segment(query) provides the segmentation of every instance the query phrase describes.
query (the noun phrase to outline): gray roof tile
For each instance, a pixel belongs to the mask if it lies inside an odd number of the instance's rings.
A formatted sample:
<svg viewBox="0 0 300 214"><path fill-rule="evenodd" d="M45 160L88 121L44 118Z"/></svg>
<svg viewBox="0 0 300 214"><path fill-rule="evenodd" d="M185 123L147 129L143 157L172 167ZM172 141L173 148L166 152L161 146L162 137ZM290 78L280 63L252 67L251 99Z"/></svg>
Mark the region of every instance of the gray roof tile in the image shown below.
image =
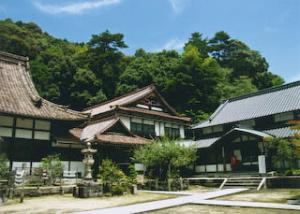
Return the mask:
<svg viewBox="0 0 300 214"><path fill-rule="evenodd" d="M221 124L240 121L281 113L300 109L300 81L259 91L254 93L230 99L223 103L219 107L211 117L207 120L198 124L193 127L194 129Z"/></svg>
<svg viewBox="0 0 300 214"><path fill-rule="evenodd" d="M81 113L56 104L50 102L40 97L38 93L33 84L30 73L28 63L28 58L23 57L3 52L0 51L0 113L2 113L38 118L58 120L84 120L88 119L87 115Z"/></svg>

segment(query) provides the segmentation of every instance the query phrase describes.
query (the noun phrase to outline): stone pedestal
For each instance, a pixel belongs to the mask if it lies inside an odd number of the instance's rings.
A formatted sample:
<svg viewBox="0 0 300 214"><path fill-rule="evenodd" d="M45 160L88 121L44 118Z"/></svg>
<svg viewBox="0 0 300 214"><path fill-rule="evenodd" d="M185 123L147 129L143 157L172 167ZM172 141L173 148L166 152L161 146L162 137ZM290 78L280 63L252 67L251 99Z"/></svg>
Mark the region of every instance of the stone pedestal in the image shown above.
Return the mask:
<svg viewBox="0 0 300 214"><path fill-rule="evenodd" d="M76 197L83 198L95 197L102 196L103 194L103 189L101 184L96 182L93 182L85 183L84 182L77 185L75 195L74 193L72 194Z"/></svg>
<svg viewBox="0 0 300 214"><path fill-rule="evenodd" d="M130 190L131 194L137 194L137 185L131 185L131 186Z"/></svg>

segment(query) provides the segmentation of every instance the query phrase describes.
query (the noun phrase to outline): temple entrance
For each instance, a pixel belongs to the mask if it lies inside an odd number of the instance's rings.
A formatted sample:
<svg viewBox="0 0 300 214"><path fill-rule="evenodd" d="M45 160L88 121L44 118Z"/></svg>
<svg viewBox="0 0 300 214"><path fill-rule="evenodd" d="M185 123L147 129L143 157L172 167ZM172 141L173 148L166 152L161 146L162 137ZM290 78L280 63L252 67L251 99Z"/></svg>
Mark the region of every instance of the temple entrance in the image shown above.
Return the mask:
<svg viewBox="0 0 300 214"><path fill-rule="evenodd" d="M227 150L226 157L227 161L230 165L230 171L235 172L257 171L258 171L258 156L260 153L258 147L258 139L257 139L250 140L242 142L228 142L226 146L225 145L225 150ZM245 137L244 135L243 138Z"/></svg>
<svg viewBox="0 0 300 214"><path fill-rule="evenodd" d="M211 146L202 148L198 150L198 157L195 167L195 171L198 173L222 173L226 172L235 173L233 172L240 173L259 173L259 162L258 157L264 154L264 150L262 142L265 137L271 137L271 136L261 132L249 129L234 128L221 137L215 140Z"/></svg>

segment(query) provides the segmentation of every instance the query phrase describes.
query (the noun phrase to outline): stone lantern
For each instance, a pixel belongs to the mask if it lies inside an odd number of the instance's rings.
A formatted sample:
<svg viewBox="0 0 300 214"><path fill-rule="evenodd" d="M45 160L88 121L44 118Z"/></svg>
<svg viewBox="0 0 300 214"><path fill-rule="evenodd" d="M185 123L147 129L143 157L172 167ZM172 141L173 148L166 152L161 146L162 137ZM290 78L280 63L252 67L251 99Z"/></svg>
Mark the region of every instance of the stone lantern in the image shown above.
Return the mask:
<svg viewBox="0 0 300 214"><path fill-rule="evenodd" d="M87 148L81 150L81 152L84 156L83 162L85 165L85 174L82 182L77 184L77 186L74 191L73 194L75 197L86 198L90 197L101 196L103 193L101 184L93 181L92 172L92 166L95 162L93 156L97 151L96 149L91 149L92 143L91 145L91 140L87 140L86 143Z"/></svg>
<svg viewBox="0 0 300 214"><path fill-rule="evenodd" d="M92 170L91 168L94 163L93 154L94 154L98 151L96 149L92 149L91 146L91 142L86 142L87 148L81 150L81 152L84 156L83 162L85 165L85 173L84 180L88 181L92 180Z"/></svg>

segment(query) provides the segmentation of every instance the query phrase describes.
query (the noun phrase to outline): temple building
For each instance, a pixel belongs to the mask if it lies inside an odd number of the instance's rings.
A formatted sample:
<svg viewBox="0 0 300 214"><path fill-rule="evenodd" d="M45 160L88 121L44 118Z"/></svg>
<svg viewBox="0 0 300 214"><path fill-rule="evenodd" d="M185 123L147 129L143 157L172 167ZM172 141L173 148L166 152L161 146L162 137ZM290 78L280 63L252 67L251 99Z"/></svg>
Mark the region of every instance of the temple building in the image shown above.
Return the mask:
<svg viewBox="0 0 300 214"><path fill-rule="evenodd" d="M24 167L30 172L39 165L42 158L50 154L60 154L65 170L84 173L84 167L82 161L83 157L80 151L85 147L85 141L91 142L96 149L94 169L97 169L102 159L108 158L118 163L120 167L126 168L131 161L134 147L150 143L153 138L164 136L185 139L185 129L190 126L191 119L180 115L166 102L153 85L148 86L129 93L122 96L88 108L81 112L74 111L62 106L50 102L40 97L31 79L28 58L0 51L0 153L5 153L9 159L11 168L16 169Z"/></svg>
<svg viewBox="0 0 300 214"><path fill-rule="evenodd" d="M15 55L3 52L0 52L0 135L3 141L0 145L0 153L5 153L10 161L10 166L14 169L24 167L30 171L37 166L43 157L53 153L62 154L62 158L66 169L79 171L83 172L82 156L80 152L82 145L73 142L74 138L77 141L68 131L73 127L79 125L88 119L87 115L50 102L40 97L34 86L30 75L28 58Z"/></svg>
<svg viewBox="0 0 300 214"><path fill-rule="evenodd" d="M274 165L267 153L265 139L274 137L289 138L300 132L291 128L289 121L300 120L300 81L292 83L259 91L242 96L229 99L223 102L207 120L192 126L193 140L182 141L188 145L195 144L198 149L198 159L195 165L195 173L242 172L261 172L275 170L280 167ZM299 160L298 165L300 166Z"/></svg>
<svg viewBox="0 0 300 214"><path fill-rule="evenodd" d="M95 156L96 160L94 168L98 169L97 165L101 159L108 158L112 159L122 168L126 170L127 166L131 162L130 157L132 157L133 148L140 145L149 144L151 139L164 136L177 139L185 139L185 129L190 126L191 119L187 117L181 116L173 109L159 93L153 84L108 101L85 109L83 113L90 115L91 119L80 127L71 130L72 134L82 141L91 141L98 151Z"/></svg>

